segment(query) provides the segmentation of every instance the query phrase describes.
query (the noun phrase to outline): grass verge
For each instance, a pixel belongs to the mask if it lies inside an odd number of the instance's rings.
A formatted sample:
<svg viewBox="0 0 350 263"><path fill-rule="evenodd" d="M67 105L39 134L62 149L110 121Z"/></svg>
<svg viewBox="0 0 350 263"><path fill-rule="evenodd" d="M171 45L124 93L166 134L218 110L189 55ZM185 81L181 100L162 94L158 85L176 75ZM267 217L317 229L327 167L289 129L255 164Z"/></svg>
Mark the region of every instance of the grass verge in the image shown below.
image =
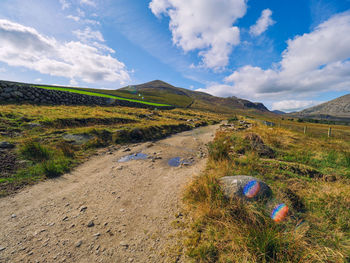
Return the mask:
<svg viewBox="0 0 350 263"><path fill-rule="evenodd" d="M184 244L190 261L195 262L334 262L350 262L350 188L348 159L349 144L341 140L322 140L308 137L301 133L278 128L271 129L260 125L253 125L252 129L240 131L229 129L218 132L213 142L209 146L209 160L205 172L194 180L187 188L185 194L186 212L189 218L186 230L186 238ZM251 175L263 180L270 186L273 192L273 199L253 202L247 202L236 198L228 200L224 197L219 184L219 178L233 175ZM277 224L269 217L274 205L283 202L289 207L290 212L288 218ZM260 143L274 151L274 155L262 156L257 150L264 146L256 144L256 136L260 137Z"/></svg>

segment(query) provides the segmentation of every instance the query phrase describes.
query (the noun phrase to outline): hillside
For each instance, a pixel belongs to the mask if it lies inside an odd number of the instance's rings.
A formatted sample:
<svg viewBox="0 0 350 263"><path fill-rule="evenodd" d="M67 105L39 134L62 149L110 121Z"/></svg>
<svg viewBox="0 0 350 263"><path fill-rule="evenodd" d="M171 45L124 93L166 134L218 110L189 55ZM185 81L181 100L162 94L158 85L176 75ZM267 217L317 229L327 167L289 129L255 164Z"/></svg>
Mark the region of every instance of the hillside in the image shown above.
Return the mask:
<svg viewBox="0 0 350 263"><path fill-rule="evenodd" d="M309 118L321 119L342 120L350 120L350 94L348 94L330 101L304 110L292 115L296 115L300 117Z"/></svg>
<svg viewBox="0 0 350 263"><path fill-rule="evenodd" d="M118 94L119 96L138 97L140 93L147 101L152 101L160 103L164 103L180 107L185 107L194 109L207 110L215 112L230 112L234 109L249 109L268 112L268 109L261 103L254 103L247 100L241 99L234 97L224 98L213 96L207 93L189 90L182 88L175 87L165 82L158 80L157 80L139 85L131 86L116 90L114 94Z"/></svg>
<svg viewBox="0 0 350 263"><path fill-rule="evenodd" d="M80 89L83 90L87 90L122 97L133 99L142 99L156 103L163 103L173 105L177 107L189 108L222 113L231 113L233 109L236 110L246 110L248 109L257 112L269 112L267 108L261 103L255 103L235 97L224 98L218 97L202 92L194 91L173 86L161 80L155 80L147 83L125 87L120 89L114 90L86 89Z"/></svg>
<svg viewBox="0 0 350 263"><path fill-rule="evenodd" d="M99 98L113 99L116 105L125 106L137 106L169 108L177 107L208 111L218 113L238 113L242 110L255 114L270 113L268 109L261 103L257 103L235 97L230 97L226 98L218 97L202 92L188 90L183 88L175 87L165 82L158 80L153 81L138 85L130 86L115 90L94 89L88 88L41 85L3 81L0 82L3 87L4 92L11 87L15 87L14 93L17 89L22 90L22 93L29 89L36 88L45 93L45 98L53 93L60 92L61 95L68 92L78 94L85 97L87 99L101 97ZM3 100L7 101L7 97L3 97ZM14 94L15 100L18 96ZM42 90L49 90L46 93ZM59 103L59 100L54 103Z"/></svg>

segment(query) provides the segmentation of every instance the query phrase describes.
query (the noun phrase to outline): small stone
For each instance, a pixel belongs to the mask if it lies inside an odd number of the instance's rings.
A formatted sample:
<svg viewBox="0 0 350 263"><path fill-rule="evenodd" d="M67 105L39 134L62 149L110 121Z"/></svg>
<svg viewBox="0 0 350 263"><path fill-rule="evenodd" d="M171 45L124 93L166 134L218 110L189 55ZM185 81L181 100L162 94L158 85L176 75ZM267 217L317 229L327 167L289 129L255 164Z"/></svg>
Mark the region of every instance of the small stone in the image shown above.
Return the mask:
<svg viewBox="0 0 350 263"><path fill-rule="evenodd" d="M0 246L0 252L6 249L6 247L4 247Z"/></svg>
<svg viewBox="0 0 350 263"><path fill-rule="evenodd" d="M126 241L122 241L118 244L120 244L120 246L127 248L129 246L127 242Z"/></svg>
<svg viewBox="0 0 350 263"><path fill-rule="evenodd" d="M120 209L120 212L124 212L126 210L124 209Z"/></svg>
<svg viewBox="0 0 350 263"><path fill-rule="evenodd" d="M118 170L122 170L123 168L123 166L120 166L116 169Z"/></svg>
<svg viewBox="0 0 350 263"><path fill-rule="evenodd" d="M127 148L122 151L124 152L128 152L132 150L129 148Z"/></svg>
<svg viewBox="0 0 350 263"><path fill-rule="evenodd" d="M129 258L128 261L129 262L133 262L135 260L133 258Z"/></svg>
<svg viewBox="0 0 350 263"><path fill-rule="evenodd" d="M33 255L33 251L31 251L27 254L30 256Z"/></svg>
<svg viewBox="0 0 350 263"><path fill-rule="evenodd" d="M68 220L68 216L66 216L61 220L63 221L67 221Z"/></svg>
<svg viewBox="0 0 350 263"><path fill-rule="evenodd" d="M97 233L92 236L94 237L98 237L102 234L99 233Z"/></svg>
<svg viewBox="0 0 350 263"><path fill-rule="evenodd" d="M80 207L80 212L84 212L87 208L87 206L84 206Z"/></svg>
<svg viewBox="0 0 350 263"><path fill-rule="evenodd" d="M77 248L81 246L83 242L81 241L83 240L79 240L75 245Z"/></svg>
<svg viewBox="0 0 350 263"><path fill-rule="evenodd" d="M53 222L48 225L50 226L54 226L56 224Z"/></svg>
<svg viewBox="0 0 350 263"><path fill-rule="evenodd" d="M87 226L88 227L93 227L95 225L93 221L90 221Z"/></svg>
<svg viewBox="0 0 350 263"><path fill-rule="evenodd" d="M12 213L11 218L16 218L17 217L16 214L13 214Z"/></svg>

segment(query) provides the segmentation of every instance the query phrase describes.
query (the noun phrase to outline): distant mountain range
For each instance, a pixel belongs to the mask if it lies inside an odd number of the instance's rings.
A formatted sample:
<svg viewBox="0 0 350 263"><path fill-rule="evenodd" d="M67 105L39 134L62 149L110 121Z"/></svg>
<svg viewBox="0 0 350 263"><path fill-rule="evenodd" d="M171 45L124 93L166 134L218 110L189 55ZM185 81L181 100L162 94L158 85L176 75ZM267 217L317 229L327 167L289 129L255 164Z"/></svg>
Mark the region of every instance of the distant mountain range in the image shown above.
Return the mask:
<svg viewBox="0 0 350 263"><path fill-rule="evenodd" d="M279 115L282 115L287 114L285 112L278 110L273 110L272 112Z"/></svg>
<svg viewBox="0 0 350 263"><path fill-rule="evenodd" d="M296 116L301 118L320 119L327 120L346 121L350 121L350 94L343 96L319 105L311 107L299 112L290 115Z"/></svg>

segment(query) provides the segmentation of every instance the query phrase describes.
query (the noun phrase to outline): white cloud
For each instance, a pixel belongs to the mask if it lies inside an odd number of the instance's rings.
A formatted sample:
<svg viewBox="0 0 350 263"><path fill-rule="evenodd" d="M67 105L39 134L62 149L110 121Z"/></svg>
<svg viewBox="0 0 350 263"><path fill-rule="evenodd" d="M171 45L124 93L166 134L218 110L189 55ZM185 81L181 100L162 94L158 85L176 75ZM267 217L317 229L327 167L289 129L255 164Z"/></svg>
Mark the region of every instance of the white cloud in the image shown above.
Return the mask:
<svg viewBox="0 0 350 263"><path fill-rule="evenodd" d="M34 28L28 27L6 20L0 20L0 61L4 62L11 66L20 66L37 71L43 74L47 74L64 77L71 79L79 79L85 82L91 83L101 81L118 82L122 84L130 80L129 74L124 64L103 50L88 44L76 41L64 42L43 35L37 32Z"/></svg>
<svg viewBox="0 0 350 263"><path fill-rule="evenodd" d="M87 5L95 7L96 5L96 3L92 0L81 0L80 3L82 5Z"/></svg>
<svg viewBox="0 0 350 263"><path fill-rule="evenodd" d="M71 5L67 0L59 0L60 4L61 4L62 10L68 9Z"/></svg>
<svg viewBox="0 0 350 263"><path fill-rule="evenodd" d="M84 42L87 42L91 40L96 40L102 42L104 42L105 41L100 31L93 31L90 27L86 27L83 31L81 30L79 30L73 31L73 35L74 33L78 38L80 40Z"/></svg>
<svg viewBox="0 0 350 263"><path fill-rule="evenodd" d="M257 21L256 24L250 27L250 34L254 36L258 36L260 35L267 30L269 26L273 25L276 22L271 18L272 14L272 12L270 9L267 9L263 10L260 17Z"/></svg>
<svg viewBox="0 0 350 263"><path fill-rule="evenodd" d="M74 20L75 22L79 22L80 21L80 17L71 15L68 15L67 18L70 19Z"/></svg>
<svg viewBox="0 0 350 263"><path fill-rule="evenodd" d="M288 41L288 47L282 54L282 60L268 69L264 69L248 65L238 69L225 79L226 85L216 85L203 90L216 95L227 96L234 95L254 99L278 99L282 96L285 98L296 98L300 99L306 96L310 96L328 91L333 91L350 90L350 12L346 12L334 16L317 27L310 33L304 34Z"/></svg>
<svg viewBox="0 0 350 263"><path fill-rule="evenodd" d="M281 101L280 101L272 103L272 110L280 110L286 112L299 111L306 108L319 104L323 103L319 101L307 100L283 100Z"/></svg>
<svg viewBox="0 0 350 263"><path fill-rule="evenodd" d="M202 66L215 69L219 69L226 66L229 61L229 56L232 51L233 46L238 45L240 41L240 32L239 28L233 25L237 20L245 15L247 7L246 0L226 0L222 1L212 0L188 0L184 1L176 0L152 0L149 6L153 13L159 18L162 13L170 17L169 27L172 33L172 39L174 44L182 48L185 52L199 50L199 56L202 57Z"/></svg>
<svg viewBox="0 0 350 263"><path fill-rule="evenodd" d="M37 78L36 80L35 78L35 82L39 83L43 81L42 80L41 78Z"/></svg>

